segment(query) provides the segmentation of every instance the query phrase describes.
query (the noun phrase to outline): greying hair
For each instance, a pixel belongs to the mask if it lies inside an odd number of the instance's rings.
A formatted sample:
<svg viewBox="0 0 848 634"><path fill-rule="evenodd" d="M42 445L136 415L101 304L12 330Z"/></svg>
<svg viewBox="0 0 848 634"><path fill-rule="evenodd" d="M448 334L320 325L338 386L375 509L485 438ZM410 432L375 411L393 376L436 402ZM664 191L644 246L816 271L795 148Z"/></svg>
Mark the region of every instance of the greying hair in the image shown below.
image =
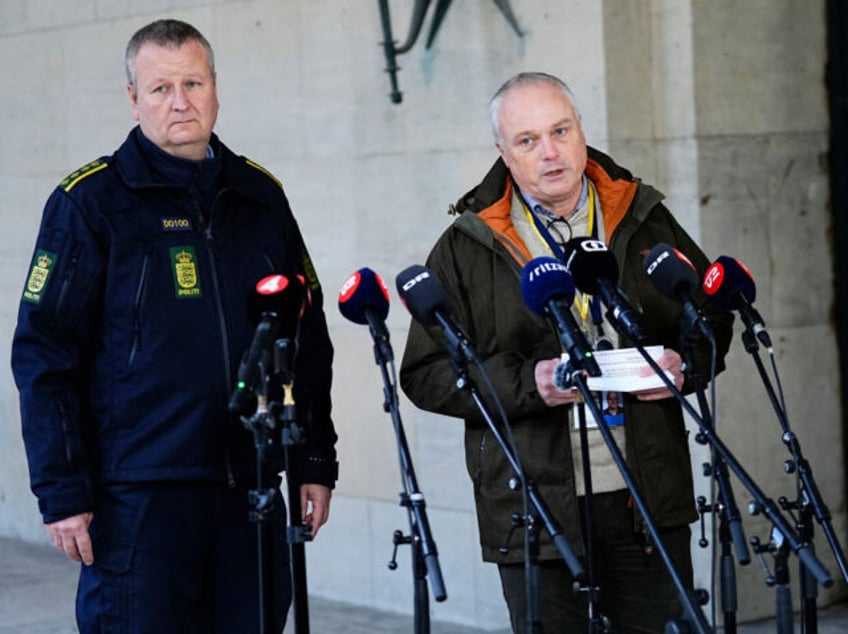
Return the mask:
<svg viewBox="0 0 848 634"><path fill-rule="evenodd" d="M200 43L206 50L208 54L210 69L213 75L215 71L213 50L206 38L193 26L185 22L172 19L161 19L153 22L139 29L131 38L128 43L125 54L125 68L129 84L136 88L135 59L142 45L149 42L161 47L178 48L188 41L194 40Z"/></svg>
<svg viewBox="0 0 848 634"><path fill-rule="evenodd" d="M542 83L546 83L558 87L569 100L573 107L578 121L581 117L575 96L566 83L555 76L542 72L522 72L505 81L494 94L489 103L489 110L493 133L496 141L502 142L499 118L501 105L507 93L514 87Z"/></svg>

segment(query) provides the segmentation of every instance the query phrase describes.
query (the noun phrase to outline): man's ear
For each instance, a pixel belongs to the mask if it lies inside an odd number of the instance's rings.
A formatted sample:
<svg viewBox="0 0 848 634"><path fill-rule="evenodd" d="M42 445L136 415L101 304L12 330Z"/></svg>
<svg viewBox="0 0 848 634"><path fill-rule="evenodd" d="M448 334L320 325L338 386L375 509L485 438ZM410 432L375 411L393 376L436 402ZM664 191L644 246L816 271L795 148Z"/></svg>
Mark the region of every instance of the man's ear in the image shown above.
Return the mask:
<svg viewBox="0 0 848 634"><path fill-rule="evenodd" d="M506 153L502 141L496 140L495 145L498 151L501 158L506 162Z"/></svg>
<svg viewBox="0 0 848 634"><path fill-rule="evenodd" d="M133 116L134 121L139 121L139 118L137 104L137 94L134 87L132 83L127 83L127 91L129 99L130 99Z"/></svg>

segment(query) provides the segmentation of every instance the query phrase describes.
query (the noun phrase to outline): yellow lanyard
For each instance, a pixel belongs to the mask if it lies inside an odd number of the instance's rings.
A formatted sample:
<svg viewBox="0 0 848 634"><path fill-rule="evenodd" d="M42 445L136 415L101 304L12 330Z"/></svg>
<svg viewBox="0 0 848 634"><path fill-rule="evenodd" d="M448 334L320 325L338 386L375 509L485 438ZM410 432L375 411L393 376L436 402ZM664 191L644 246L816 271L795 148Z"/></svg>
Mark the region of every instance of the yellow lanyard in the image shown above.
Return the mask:
<svg viewBox="0 0 848 634"><path fill-rule="evenodd" d="M541 223L537 216L530 211L523 198L519 196L522 205L522 209L530 225L533 229L541 243L546 246L551 255L563 260L564 254L549 232ZM590 296L579 292L575 295L574 304L583 322L585 329L589 323L589 312ZM595 215L595 200L594 187L588 182L588 234L596 238Z"/></svg>

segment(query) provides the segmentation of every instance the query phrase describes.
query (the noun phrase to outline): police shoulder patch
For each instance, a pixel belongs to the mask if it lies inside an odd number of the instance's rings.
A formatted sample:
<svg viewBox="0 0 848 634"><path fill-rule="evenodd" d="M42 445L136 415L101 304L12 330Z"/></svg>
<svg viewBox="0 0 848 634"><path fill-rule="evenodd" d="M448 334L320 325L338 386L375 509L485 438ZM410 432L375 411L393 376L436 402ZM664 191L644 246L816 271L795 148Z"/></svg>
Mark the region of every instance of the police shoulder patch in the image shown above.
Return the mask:
<svg viewBox="0 0 848 634"><path fill-rule="evenodd" d="M280 189L283 189L282 183L270 172L266 169L260 165L246 158L244 158L246 164L261 172L275 182Z"/></svg>
<svg viewBox="0 0 848 634"><path fill-rule="evenodd" d="M57 258L56 254L42 249L38 249L35 254L33 260L30 273L24 290L22 299L30 303L39 304L49 281Z"/></svg>
<svg viewBox="0 0 848 634"><path fill-rule="evenodd" d="M85 178L108 167L108 163L103 159L97 159L85 165L68 175L65 179L60 182L59 187L67 193L78 183Z"/></svg>

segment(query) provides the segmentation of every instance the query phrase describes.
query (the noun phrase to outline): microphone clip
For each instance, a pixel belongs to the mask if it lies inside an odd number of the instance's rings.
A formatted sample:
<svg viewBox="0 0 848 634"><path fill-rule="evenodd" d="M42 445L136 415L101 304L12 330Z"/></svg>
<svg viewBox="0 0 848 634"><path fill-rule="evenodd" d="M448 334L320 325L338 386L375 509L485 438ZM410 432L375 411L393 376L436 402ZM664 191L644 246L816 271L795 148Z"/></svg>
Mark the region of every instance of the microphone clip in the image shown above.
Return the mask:
<svg viewBox="0 0 848 634"><path fill-rule="evenodd" d="M579 370L575 370L570 360L559 363L554 369L552 379L556 388L561 391L566 391L575 387L574 377Z"/></svg>

